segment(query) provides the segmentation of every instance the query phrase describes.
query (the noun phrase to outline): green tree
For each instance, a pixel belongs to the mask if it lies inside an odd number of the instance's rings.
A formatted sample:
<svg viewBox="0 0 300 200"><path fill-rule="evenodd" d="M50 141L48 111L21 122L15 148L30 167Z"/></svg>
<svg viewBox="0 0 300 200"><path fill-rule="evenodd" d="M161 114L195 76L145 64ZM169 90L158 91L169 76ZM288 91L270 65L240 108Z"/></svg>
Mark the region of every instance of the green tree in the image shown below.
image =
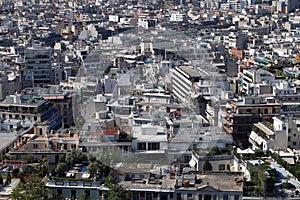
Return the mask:
<svg viewBox="0 0 300 200"><path fill-rule="evenodd" d="M59 163L65 162L66 158L66 154L61 155L63 156L59 156Z"/></svg>
<svg viewBox="0 0 300 200"><path fill-rule="evenodd" d="M96 173L102 169L102 165L99 161L95 161L95 162L90 163L87 168L89 173L90 173L92 177L95 176Z"/></svg>
<svg viewBox="0 0 300 200"><path fill-rule="evenodd" d="M29 164L33 163L34 159L34 155L32 154L28 154L27 157L27 161Z"/></svg>
<svg viewBox="0 0 300 200"><path fill-rule="evenodd" d="M131 192L123 188L123 187L116 183L114 179L110 176L108 176L107 178L106 176L104 183L109 189L110 190L106 191L104 195L104 199L115 200L121 200L119 199L126 200L130 200L131 198Z"/></svg>
<svg viewBox="0 0 300 200"><path fill-rule="evenodd" d="M208 161L210 160L206 160L203 166L203 171L212 171L212 166L210 162Z"/></svg>
<svg viewBox="0 0 300 200"><path fill-rule="evenodd" d="M90 200L90 199L84 191L82 192L81 192L79 196L78 195L77 200Z"/></svg>
<svg viewBox="0 0 300 200"><path fill-rule="evenodd" d="M61 176L65 173L64 172L69 170L69 166L65 163L58 163L58 164L54 170L54 172L60 176Z"/></svg>
<svg viewBox="0 0 300 200"><path fill-rule="evenodd" d="M80 129L81 129L84 124L85 124L85 121L84 117L82 117L81 115L77 117L76 120L76 127Z"/></svg>
<svg viewBox="0 0 300 200"><path fill-rule="evenodd" d="M72 151L67 153L66 156L65 160L70 166L74 166L76 164L80 164L83 162L81 161L87 160L86 156L81 150L77 149L73 149Z"/></svg>
<svg viewBox="0 0 300 200"><path fill-rule="evenodd" d="M46 176L47 172L47 170L46 166L42 166L39 171L38 174L38 176L42 178Z"/></svg>
<svg viewBox="0 0 300 200"><path fill-rule="evenodd" d="M66 198L61 194L55 194L50 196L52 197L48 199L52 200L65 200Z"/></svg>
<svg viewBox="0 0 300 200"><path fill-rule="evenodd" d="M20 182L18 185L12 192L9 196L9 199L14 200L34 200L38 199L42 200L44 199L48 199L48 197L50 192L45 186L45 184L40 177L34 177L31 181L26 183Z"/></svg>
<svg viewBox="0 0 300 200"><path fill-rule="evenodd" d="M96 156L95 158L94 154L90 154L92 153L88 154L88 158L89 162L95 162L96 160Z"/></svg>

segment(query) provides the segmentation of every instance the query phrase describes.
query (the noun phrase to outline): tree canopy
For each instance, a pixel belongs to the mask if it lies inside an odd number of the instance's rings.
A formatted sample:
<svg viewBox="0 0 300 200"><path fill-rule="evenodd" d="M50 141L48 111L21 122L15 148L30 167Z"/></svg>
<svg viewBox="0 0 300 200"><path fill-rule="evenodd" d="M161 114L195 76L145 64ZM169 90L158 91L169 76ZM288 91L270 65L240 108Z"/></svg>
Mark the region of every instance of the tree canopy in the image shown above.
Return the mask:
<svg viewBox="0 0 300 200"><path fill-rule="evenodd" d="M107 178L106 176L104 183L109 189L104 195L105 199L114 200L121 200L119 199L126 200L130 200L131 198L131 192L123 188L123 187L116 183L114 179L110 176L108 176Z"/></svg>
<svg viewBox="0 0 300 200"><path fill-rule="evenodd" d="M212 171L212 167L211 163L207 160L206 160L203 166L203 171Z"/></svg>
<svg viewBox="0 0 300 200"><path fill-rule="evenodd" d="M46 188L45 184L42 180L42 179L38 177L34 177L31 181L26 183L20 182L18 185L12 192L9 196L9 199L14 200L34 200L38 199L42 200L44 199L48 199L49 194L49 190Z"/></svg>

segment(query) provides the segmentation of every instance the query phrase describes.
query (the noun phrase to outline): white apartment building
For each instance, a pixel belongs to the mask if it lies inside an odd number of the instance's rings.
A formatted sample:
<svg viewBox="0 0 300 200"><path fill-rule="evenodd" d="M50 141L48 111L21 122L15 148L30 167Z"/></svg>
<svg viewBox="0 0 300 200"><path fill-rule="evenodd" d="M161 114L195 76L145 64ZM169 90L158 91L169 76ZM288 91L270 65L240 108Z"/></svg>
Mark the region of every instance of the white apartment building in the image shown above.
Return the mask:
<svg viewBox="0 0 300 200"><path fill-rule="evenodd" d="M163 127L159 126L155 126L148 124L147 124L139 126L133 128L133 132L132 149L135 152L152 152L163 153L163 155L168 148L168 141L167 134Z"/></svg>
<svg viewBox="0 0 300 200"><path fill-rule="evenodd" d="M252 68L250 69L244 69L243 72L239 73L239 77L240 77L242 83L240 88L242 92L248 95L257 95L266 93L267 92L263 90L266 90L265 86L271 86L277 82L278 82L273 74L265 70L261 69ZM271 92L272 91L268 92L271 93Z"/></svg>
<svg viewBox="0 0 300 200"><path fill-rule="evenodd" d="M177 12L173 13L171 13L170 21L173 22L180 22L184 21L184 19L185 15L181 13Z"/></svg>
<svg viewBox="0 0 300 200"><path fill-rule="evenodd" d="M297 117L288 117L282 116L280 117L273 117L273 124L261 123L260 122L254 125L254 129L249 136L249 140L252 145L252 149L260 149L265 151L269 149L276 150L274 151L281 150L286 151L289 147L289 149L300 150L300 119Z"/></svg>
<svg viewBox="0 0 300 200"><path fill-rule="evenodd" d="M177 98L182 99L184 99L191 95L192 91L196 89L194 84L199 82L202 77L201 71L192 66L180 66L171 69L172 79L172 86L173 92Z"/></svg>

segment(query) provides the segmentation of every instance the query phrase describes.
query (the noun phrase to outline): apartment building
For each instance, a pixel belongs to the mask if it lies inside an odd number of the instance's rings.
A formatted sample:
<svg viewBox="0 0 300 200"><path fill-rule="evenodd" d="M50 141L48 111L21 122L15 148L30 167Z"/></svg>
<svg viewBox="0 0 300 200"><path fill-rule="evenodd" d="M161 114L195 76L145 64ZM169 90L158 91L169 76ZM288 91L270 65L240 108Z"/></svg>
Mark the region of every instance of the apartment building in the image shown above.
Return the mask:
<svg viewBox="0 0 300 200"><path fill-rule="evenodd" d="M51 63L52 49L49 47L42 47L41 44L35 44L31 47L27 47L24 51L25 61L24 70L23 68L21 72L23 81L23 88L27 87L38 86L45 86L52 83L52 77Z"/></svg>
<svg viewBox="0 0 300 200"><path fill-rule="evenodd" d="M38 160L43 158L47 158L49 170L54 169L58 162L60 157L64 155L67 152L78 148L79 144L79 137L77 132L73 131L67 132L68 133L59 131L56 134L52 133L47 126L36 125L33 130L30 134L26 134L21 137L10 150L9 154L16 157L18 159L24 159L30 155L34 155L33 159Z"/></svg>
<svg viewBox="0 0 300 200"><path fill-rule="evenodd" d="M267 96L259 96L255 97L244 97L239 100L232 101L226 105L226 109L223 111L225 115L223 122L223 127L226 132L232 135L233 139L240 142L244 145L248 145L248 138L250 133L252 129L253 124L265 120L270 120L274 116L280 115L280 104L275 102L275 99Z"/></svg>
<svg viewBox="0 0 300 200"><path fill-rule="evenodd" d="M149 199L154 200L190 200L199 199L203 200L210 199L214 199L218 200L225 199L231 199L238 200L242 199L243 195L243 179L241 173L218 172L210 173L181 174L183 175L174 176L174 170L163 170L166 172L171 171L166 175L157 175L153 174L150 178L147 179L143 178L133 179L130 181L120 181L120 185L127 189L131 191L132 197L133 200L145 200Z"/></svg>
<svg viewBox="0 0 300 200"><path fill-rule="evenodd" d="M57 86L50 86L45 88L35 87L31 88L27 88L22 91L23 97L24 99L28 99L39 98L51 101L56 108L61 111L62 119L62 127L67 128L74 126L73 111L73 95L75 94L69 91L62 91L62 89Z"/></svg>
<svg viewBox="0 0 300 200"><path fill-rule="evenodd" d="M194 84L199 82L203 75L200 70L192 66L187 66L183 65L185 66L180 66L172 68L170 71L172 75L172 86L173 92L177 98L182 99L184 99L191 95L191 92L195 90L195 86Z"/></svg>
<svg viewBox="0 0 300 200"><path fill-rule="evenodd" d="M273 74L267 71L262 69L251 68L249 69L244 69L243 72L239 73L240 81L241 79L240 91L242 94L249 95L271 94L272 92L272 84L274 84L278 82Z"/></svg>
<svg viewBox="0 0 300 200"><path fill-rule="evenodd" d="M29 99L25 98L20 94L13 95L7 96L4 100L0 101L0 117L7 119L28 120L32 122L44 123L48 123L50 129L56 130L61 127L62 123L61 121L62 117L60 112L49 100Z"/></svg>

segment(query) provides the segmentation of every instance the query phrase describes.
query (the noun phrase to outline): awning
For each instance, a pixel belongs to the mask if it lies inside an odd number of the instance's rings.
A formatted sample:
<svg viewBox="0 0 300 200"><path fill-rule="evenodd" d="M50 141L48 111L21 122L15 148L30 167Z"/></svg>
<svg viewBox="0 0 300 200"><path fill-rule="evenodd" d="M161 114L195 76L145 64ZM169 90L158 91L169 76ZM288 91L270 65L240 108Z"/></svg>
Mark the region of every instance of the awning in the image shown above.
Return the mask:
<svg viewBox="0 0 300 200"><path fill-rule="evenodd" d="M192 158L189 162L189 164L191 167L195 167L196 165L196 161L193 159Z"/></svg>
<svg viewBox="0 0 300 200"><path fill-rule="evenodd" d="M237 150L238 155L239 154L254 154L255 153L252 149L248 148L249 149L241 150L239 147Z"/></svg>

